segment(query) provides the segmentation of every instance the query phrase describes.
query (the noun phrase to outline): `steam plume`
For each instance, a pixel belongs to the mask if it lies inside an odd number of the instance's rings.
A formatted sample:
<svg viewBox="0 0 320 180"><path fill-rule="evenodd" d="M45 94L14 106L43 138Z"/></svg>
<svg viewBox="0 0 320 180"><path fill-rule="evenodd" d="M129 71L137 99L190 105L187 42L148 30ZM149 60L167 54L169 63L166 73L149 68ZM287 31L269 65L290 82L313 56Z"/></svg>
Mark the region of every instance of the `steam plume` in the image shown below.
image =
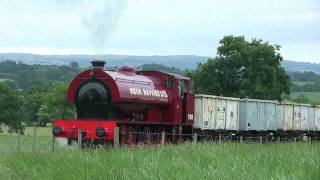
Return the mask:
<svg viewBox="0 0 320 180"><path fill-rule="evenodd" d="M96 51L102 51L106 44L112 32L117 28L118 22L122 15L126 7L127 1L125 0L104 0L96 1L88 0L83 2L84 7L85 11L82 20L82 24L89 30L91 40Z"/></svg>

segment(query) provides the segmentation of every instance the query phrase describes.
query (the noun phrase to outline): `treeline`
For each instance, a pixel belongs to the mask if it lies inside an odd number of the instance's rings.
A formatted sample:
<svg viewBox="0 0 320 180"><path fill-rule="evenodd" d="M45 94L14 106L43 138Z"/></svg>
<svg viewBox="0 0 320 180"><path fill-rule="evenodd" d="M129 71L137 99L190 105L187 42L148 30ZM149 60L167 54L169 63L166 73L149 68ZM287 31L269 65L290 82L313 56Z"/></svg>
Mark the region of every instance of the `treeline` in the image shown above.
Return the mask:
<svg viewBox="0 0 320 180"><path fill-rule="evenodd" d="M57 81L66 82L70 81L80 70L75 64L70 64L74 66L68 66L46 65L31 65L25 64L21 62L17 62L8 60L6 61L0 62L0 81L4 82L12 88L17 89L21 91L25 91L30 89L34 89L49 88L53 82Z"/></svg>
<svg viewBox="0 0 320 180"><path fill-rule="evenodd" d="M34 89L26 91L20 91L11 88L4 83L0 83L0 125L3 124L7 125L13 131L23 128L25 124L28 126L35 123L41 126L46 126L46 123L50 122L54 119L63 119L74 118L75 114L75 110L72 104L67 103L66 98L66 94L68 86L68 83L56 81L49 88L45 89Z"/></svg>
<svg viewBox="0 0 320 180"><path fill-rule="evenodd" d="M291 91L294 92L318 92L320 89L320 75L316 73L309 71L305 71L307 72L288 72L289 76L292 78L293 82L291 87Z"/></svg>
<svg viewBox="0 0 320 180"><path fill-rule="evenodd" d="M162 71L170 73L181 74L181 75L185 74L186 71L178 69L179 68L174 67L170 67L158 64L150 63L152 64L145 64L138 67L136 68L139 70L155 70Z"/></svg>
<svg viewBox="0 0 320 180"><path fill-rule="evenodd" d="M73 105L67 103L66 98L66 94L69 83L76 74L81 71L75 63L71 64L72 66L35 65L30 65L19 62L9 61L0 62L0 125L3 124L9 126L12 131L23 128L23 125L29 125L36 123L39 125L44 126L53 119L61 119L74 118L75 114Z"/></svg>

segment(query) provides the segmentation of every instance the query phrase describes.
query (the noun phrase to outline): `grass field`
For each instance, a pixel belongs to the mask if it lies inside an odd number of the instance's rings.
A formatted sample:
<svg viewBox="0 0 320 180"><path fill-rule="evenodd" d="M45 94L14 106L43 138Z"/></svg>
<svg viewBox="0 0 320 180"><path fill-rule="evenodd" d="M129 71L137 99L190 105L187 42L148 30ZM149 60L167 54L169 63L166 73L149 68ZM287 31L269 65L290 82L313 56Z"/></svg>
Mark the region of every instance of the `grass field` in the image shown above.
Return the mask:
<svg viewBox="0 0 320 180"><path fill-rule="evenodd" d="M296 99L300 94L304 94L309 100L315 103L320 104L320 92L292 92L290 95L290 96L292 99Z"/></svg>
<svg viewBox="0 0 320 180"><path fill-rule="evenodd" d="M291 82L295 85L302 86L309 84L316 84L314 82L302 81L293 81Z"/></svg>
<svg viewBox="0 0 320 180"><path fill-rule="evenodd" d="M0 78L0 83L6 81L14 81L10 79Z"/></svg>
<svg viewBox="0 0 320 180"><path fill-rule="evenodd" d="M231 143L219 144L213 143L174 145L168 145L158 148L137 148L129 149L125 148L119 149L78 150L78 149L59 147L55 153L50 153L50 138L47 134L48 129L41 129L37 141L37 150L33 153L30 146L32 139L28 134L33 132L27 129L27 136L23 138L23 143L22 152L16 153L17 137L5 134L0 135L0 179L320 179L320 143L293 143L271 144L245 144Z"/></svg>

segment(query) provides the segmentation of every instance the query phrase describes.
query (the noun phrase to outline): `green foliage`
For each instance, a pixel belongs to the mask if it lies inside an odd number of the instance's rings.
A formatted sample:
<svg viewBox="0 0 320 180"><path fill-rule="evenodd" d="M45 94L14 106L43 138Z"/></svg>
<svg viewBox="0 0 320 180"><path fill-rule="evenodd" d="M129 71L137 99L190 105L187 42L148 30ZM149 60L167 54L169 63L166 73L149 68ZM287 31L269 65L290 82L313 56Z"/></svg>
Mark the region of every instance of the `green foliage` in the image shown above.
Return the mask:
<svg viewBox="0 0 320 180"><path fill-rule="evenodd" d="M320 104L320 92L292 92L290 95L290 97L293 101L297 101L295 100L298 99L299 96L303 96L307 98L308 100L304 102L301 103L317 104ZM285 98L285 99L289 99L290 98Z"/></svg>
<svg viewBox="0 0 320 180"><path fill-rule="evenodd" d="M293 100L298 103L303 103L307 104L311 102L310 101L306 95L304 94L299 94L299 96Z"/></svg>
<svg viewBox="0 0 320 180"><path fill-rule="evenodd" d="M293 80L297 81L301 81L312 82L320 80L320 75L317 74L311 71L306 71L304 72L289 72L288 74Z"/></svg>
<svg viewBox="0 0 320 180"><path fill-rule="evenodd" d="M60 119L69 114L70 110L69 111L69 106L66 102L66 93L68 85L67 83L59 82L54 82L52 86L51 86L46 89L33 89L26 92L24 96L24 106L26 114L27 114L26 119L26 123L29 125L36 121L39 125L44 126L54 118Z"/></svg>
<svg viewBox="0 0 320 180"><path fill-rule="evenodd" d="M9 83L14 83L14 86L19 89L24 90L43 88L49 88L54 81L61 81L66 82L71 80L80 70L80 69L73 67L67 66L45 65L30 65L19 62L17 63L13 61L4 61L0 63L0 79L8 79L13 81Z"/></svg>
<svg viewBox="0 0 320 180"><path fill-rule="evenodd" d="M37 122L41 126L45 126L49 122L54 119L74 118L74 107L70 104L67 103L66 97L68 85L67 83L59 82L54 82L52 86L47 89L39 89L35 90L35 89L27 91L24 95L24 99L23 104L25 112L26 112L25 121L30 126L33 122Z"/></svg>
<svg viewBox="0 0 320 180"><path fill-rule="evenodd" d="M251 42L245 40L243 36L236 37L232 36L226 36L220 41L220 45L218 48L218 56L212 59L209 59L205 64L199 64L196 70L189 74L193 79L193 90L197 93L211 94L238 97L246 97L264 99L274 99L281 100L283 94L289 94L290 79L281 66L281 62L283 59L279 52L280 47L276 45L271 45L267 42L260 40L253 39Z"/></svg>
<svg viewBox="0 0 320 180"><path fill-rule="evenodd" d="M72 107L66 103L66 91L68 86L68 82L81 70L77 68L76 63L72 63L73 67L49 65L29 65L21 63L22 62L17 63L13 61L0 62L0 81L13 89L18 89L23 92L19 94L13 91L17 98L25 113L24 115L18 114L15 115L24 121L29 125L33 122L37 122L41 125L44 125L54 119L73 118L73 111ZM7 105L2 111L13 114L10 110L15 105Z"/></svg>
<svg viewBox="0 0 320 180"><path fill-rule="evenodd" d="M29 126L30 125L34 122L38 122L38 120L41 125L44 125L46 121L43 121L39 118L38 113L42 104L46 101L44 98L46 92L48 91L39 89L37 90L31 90L25 93L24 98L24 105L27 116L26 117L26 122Z"/></svg>
<svg viewBox="0 0 320 180"><path fill-rule="evenodd" d="M74 106L68 103L66 97L68 85L67 83L59 82L55 82L50 89L46 92L41 94L41 100L42 102L37 113L36 114L38 117L39 122L46 123L44 122L49 122L54 119L61 119L74 118Z"/></svg>
<svg viewBox="0 0 320 180"><path fill-rule="evenodd" d="M158 64L157 64L151 63L153 64L145 64L138 67L136 68L139 70L154 70L167 72L170 73L181 74L185 73L183 71L179 69L174 67L170 67Z"/></svg>
<svg viewBox="0 0 320 180"><path fill-rule="evenodd" d="M303 86L310 84L314 84L314 82L300 81L294 81L293 79L292 84L292 85Z"/></svg>
<svg viewBox="0 0 320 180"><path fill-rule="evenodd" d="M308 92L319 92L320 88L320 83L310 83L298 84L294 83L291 87L291 91L296 92L303 92L307 91Z"/></svg>
<svg viewBox="0 0 320 180"><path fill-rule="evenodd" d="M78 62L74 61L73 60L70 64L70 66L74 68L78 68L79 66Z"/></svg>
<svg viewBox="0 0 320 180"><path fill-rule="evenodd" d="M0 83L0 125L4 124L8 126L13 130L14 130L16 133L18 129L22 130L23 128L21 121L22 123L25 113L24 115L23 107L22 103L23 101L20 95L15 91L10 89L9 87L2 83Z"/></svg>
<svg viewBox="0 0 320 180"><path fill-rule="evenodd" d="M291 87L291 91L296 92L306 92L304 91L313 92L318 92L320 88L320 75L310 71L305 71L307 72L291 72L289 73L290 77L294 80L292 85Z"/></svg>
<svg viewBox="0 0 320 180"><path fill-rule="evenodd" d="M12 89L17 89L18 87L18 86L17 82L9 79L0 79L0 84L1 82L5 84Z"/></svg>

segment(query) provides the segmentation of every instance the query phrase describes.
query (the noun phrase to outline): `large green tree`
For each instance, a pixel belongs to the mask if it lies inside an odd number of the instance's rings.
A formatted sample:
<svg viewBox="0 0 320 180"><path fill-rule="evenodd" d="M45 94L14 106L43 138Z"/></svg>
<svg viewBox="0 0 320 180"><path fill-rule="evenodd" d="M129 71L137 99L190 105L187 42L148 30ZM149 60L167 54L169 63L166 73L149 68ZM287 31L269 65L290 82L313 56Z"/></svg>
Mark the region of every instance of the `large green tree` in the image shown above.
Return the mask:
<svg viewBox="0 0 320 180"><path fill-rule="evenodd" d="M11 129L17 133L20 128L20 131L23 127L21 122L23 121L25 116L22 103L22 99L18 92L10 89L8 86L3 83L0 83L0 125L2 124L6 125Z"/></svg>
<svg viewBox="0 0 320 180"><path fill-rule="evenodd" d="M217 50L217 57L210 59L205 64L199 64L196 70L190 74L193 79L193 88L196 93L202 93L220 95L238 97L246 97L264 99L268 99L281 100L283 94L289 94L290 88L290 78L285 72L281 65L282 57L280 53L280 46L276 45L272 45L262 40L255 39L248 41L242 36L226 36L220 41L220 45Z"/></svg>

